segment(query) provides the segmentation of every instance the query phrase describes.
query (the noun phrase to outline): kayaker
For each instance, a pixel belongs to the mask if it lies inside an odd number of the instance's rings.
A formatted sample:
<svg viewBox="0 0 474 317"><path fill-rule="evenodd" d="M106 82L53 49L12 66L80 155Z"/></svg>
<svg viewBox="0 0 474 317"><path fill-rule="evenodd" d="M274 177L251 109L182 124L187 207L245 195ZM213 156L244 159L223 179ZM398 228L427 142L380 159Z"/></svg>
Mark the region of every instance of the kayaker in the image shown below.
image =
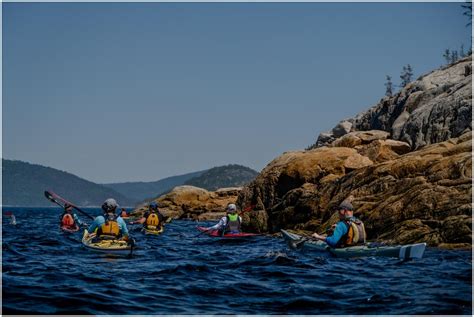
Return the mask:
<svg viewBox="0 0 474 317"><path fill-rule="evenodd" d="M69 229L78 229L78 226L84 225L83 224L78 217L73 211L73 207L67 203L64 205L64 209L63 213L60 218L60 223L62 227L65 227Z"/></svg>
<svg viewBox="0 0 474 317"><path fill-rule="evenodd" d="M88 229L88 233L96 233L97 237L121 238L124 240L128 240L129 233L125 221L121 217L116 215L116 210L118 206L117 202L113 199L109 197L102 205L103 215L96 217Z"/></svg>
<svg viewBox="0 0 474 317"><path fill-rule="evenodd" d="M124 217L126 218L130 216L128 215L125 208L121 208L121 213L120 215L123 219Z"/></svg>
<svg viewBox="0 0 474 317"><path fill-rule="evenodd" d="M156 202L151 202L148 207L148 209L141 218L135 221L130 222L130 224L135 224L139 223L145 225L143 226L149 229L156 230L162 229L161 228L161 227L164 221L164 217L159 210L158 205Z"/></svg>
<svg viewBox="0 0 474 317"><path fill-rule="evenodd" d="M13 214L11 214L11 218L10 223L11 225L15 225L17 224L15 215Z"/></svg>
<svg viewBox="0 0 474 317"><path fill-rule="evenodd" d="M237 208L235 204L229 204L226 209L226 216L222 217L217 224L211 227L207 228L207 230L218 230L223 235L227 233L237 234L240 233L240 230L242 219L237 212Z"/></svg>
<svg viewBox="0 0 474 317"><path fill-rule="evenodd" d="M335 226L330 234L326 236L315 233L312 236L313 238L324 241L330 246L334 248L346 247L356 245L365 244L366 236L364 225L361 221L353 216L353 207L351 203L347 202L343 202L338 207L338 215L340 220Z"/></svg>

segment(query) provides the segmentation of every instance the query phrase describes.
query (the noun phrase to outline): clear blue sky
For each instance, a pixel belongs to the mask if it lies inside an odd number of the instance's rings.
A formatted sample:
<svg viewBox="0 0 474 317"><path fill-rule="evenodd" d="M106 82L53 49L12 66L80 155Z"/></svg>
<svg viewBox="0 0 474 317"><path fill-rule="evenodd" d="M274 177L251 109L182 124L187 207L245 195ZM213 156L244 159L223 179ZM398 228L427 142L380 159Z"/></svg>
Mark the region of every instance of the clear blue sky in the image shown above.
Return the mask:
<svg viewBox="0 0 474 317"><path fill-rule="evenodd" d="M398 84L402 66L411 63L416 77L440 66L444 49L470 45L470 31L460 3L140 3L3 3L3 156L58 168L96 182L147 181L231 163L242 164L259 170L284 151L302 149L315 141L320 132L331 129L341 119L351 117L375 104L384 94L385 75L390 74Z"/></svg>

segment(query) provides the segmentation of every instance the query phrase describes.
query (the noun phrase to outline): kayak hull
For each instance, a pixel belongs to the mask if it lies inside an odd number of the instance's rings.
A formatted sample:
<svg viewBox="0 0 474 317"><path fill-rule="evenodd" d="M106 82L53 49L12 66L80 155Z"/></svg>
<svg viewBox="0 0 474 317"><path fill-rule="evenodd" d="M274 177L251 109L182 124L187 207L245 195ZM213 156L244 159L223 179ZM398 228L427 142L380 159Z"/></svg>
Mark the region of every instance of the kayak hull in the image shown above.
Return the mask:
<svg viewBox="0 0 474 317"><path fill-rule="evenodd" d="M392 257L404 259L418 258L422 258L426 247L426 243L422 243L406 245L392 246L378 246L372 247L370 245L365 245L342 248L333 248L329 246L324 242L319 240L308 240L304 242L304 248L330 252L334 256L342 258L361 257L370 257L375 256L388 257ZM287 243L294 243L301 240L304 237L282 229L281 232L283 237Z"/></svg>
<svg viewBox="0 0 474 317"><path fill-rule="evenodd" d="M158 229L151 229L143 227L142 232L146 235L157 235L161 234L164 230L164 228L162 225L161 228L157 230Z"/></svg>
<svg viewBox="0 0 474 317"><path fill-rule="evenodd" d="M224 238L246 238L250 237L259 236L259 234L249 233L240 233L236 234L228 233L221 235L218 230L208 230L208 228L199 226L198 225L197 229L202 232L209 236L213 237Z"/></svg>
<svg viewBox="0 0 474 317"><path fill-rule="evenodd" d="M72 233L79 231L79 227L77 226L72 228L67 226L61 226L60 228L63 232Z"/></svg>
<svg viewBox="0 0 474 317"><path fill-rule="evenodd" d="M97 242L93 242L95 234L89 235L88 231L84 229L84 234L82 240L82 244L89 250L94 252L98 252L103 254L114 255L121 255L125 256L132 253L132 247L126 241L114 239L112 240L102 240Z"/></svg>

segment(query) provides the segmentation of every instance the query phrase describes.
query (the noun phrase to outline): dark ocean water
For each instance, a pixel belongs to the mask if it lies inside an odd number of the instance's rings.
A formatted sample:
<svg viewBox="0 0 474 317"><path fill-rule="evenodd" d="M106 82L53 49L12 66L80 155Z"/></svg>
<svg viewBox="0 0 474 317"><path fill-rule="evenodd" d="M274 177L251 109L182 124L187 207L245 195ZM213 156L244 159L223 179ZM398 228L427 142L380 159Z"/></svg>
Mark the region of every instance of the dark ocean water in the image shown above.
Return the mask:
<svg viewBox="0 0 474 317"><path fill-rule="evenodd" d="M428 249L423 259L404 262L397 259L381 258L340 259L315 251L294 252L288 249L282 239L263 236L243 241L220 240L202 235L197 237L196 222L174 221L166 226L165 232L160 236L146 236L134 231L137 247L132 258L113 258L100 256L83 248L80 242L82 233L66 234L60 232L57 222L60 209L48 208L4 208L3 212L13 211L17 218L17 226L9 225L9 217L3 217L2 263L3 267L3 314L275 314L472 314L471 271L472 261L471 252ZM85 209L93 215L99 215L99 209Z"/></svg>

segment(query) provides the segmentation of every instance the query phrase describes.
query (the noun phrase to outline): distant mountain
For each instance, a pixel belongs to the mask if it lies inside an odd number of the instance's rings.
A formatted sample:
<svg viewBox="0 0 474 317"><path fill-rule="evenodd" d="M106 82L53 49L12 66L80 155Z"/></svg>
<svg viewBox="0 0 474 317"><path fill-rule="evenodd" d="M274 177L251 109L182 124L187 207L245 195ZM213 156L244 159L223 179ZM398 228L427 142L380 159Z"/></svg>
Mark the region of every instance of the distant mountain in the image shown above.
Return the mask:
<svg viewBox="0 0 474 317"><path fill-rule="evenodd" d="M120 193L125 196L129 197L137 203L145 200L150 198L159 196L169 191L173 188L177 186L183 185L188 180L199 176L206 171L200 171L181 175L169 177L157 181L151 182L131 182L117 183L101 184Z"/></svg>
<svg viewBox="0 0 474 317"><path fill-rule="evenodd" d="M44 190L51 190L66 199L80 206L100 206L104 200L111 197L115 198L121 206L134 206L134 200L126 197L110 188L85 180L69 173L52 168L20 161L12 160L2 159L2 191L3 205L16 206L50 206L53 204L44 197Z"/></svg>
<svg viewBox="0 0 474 317"><path fill-rule="evenodd" d="M219 188L230 187L237 187L245 185L253 180L258 174L255 170L241 165L232 164L223 166L211 168L200 175L189 180L184 183L186 185L191 185L213 191Z"/></svg>

